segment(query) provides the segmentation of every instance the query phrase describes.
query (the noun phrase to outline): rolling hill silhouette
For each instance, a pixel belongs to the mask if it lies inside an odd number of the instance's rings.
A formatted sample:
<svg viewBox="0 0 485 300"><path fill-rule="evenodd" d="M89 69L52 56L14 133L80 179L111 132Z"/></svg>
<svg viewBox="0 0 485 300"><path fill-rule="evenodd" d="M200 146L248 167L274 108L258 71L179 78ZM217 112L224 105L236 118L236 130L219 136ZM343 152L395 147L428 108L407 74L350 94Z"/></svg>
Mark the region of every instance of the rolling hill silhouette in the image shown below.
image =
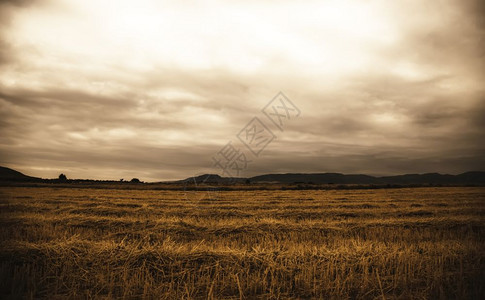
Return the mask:
<svg viewBox="0 0 485 300"><path fill-rule="evenodd" d="M231 178L223 177L213 174L207 174L194 177L190 177L179 182L218 183L226 183L231 182L240 183L248 180L252 183L270 183L293 184L297 183L314 184L407 184L485 184L485 172L475 171L473 172L468 172L457 175L441 174L437 173L415 174L410 174L378 177L362 174L321 173L297 173L275 174L268 174L245 178L236 178L231 181Z"/></svg>
<svg viewBox="0 0 485 300"><path fill-rule="evenodd" d="M5 181L40 181L41 179L36 177L28 176L20 172L6 167L1 167L0 165L0 180Z"/></svg>
<svg viewBox="0 0 485 300"><path fill-rule="evenodd" d="M408 185L416 184L451 185L455 184L464 185L485 185L485 172L479 171L473 171L455 175L434 173L416 174L410 174L390 176L383 176L379 177L362 174L321 173L296 173L274 174L267 174L246 178L236 178L222 177L216 174L207 174L191 177L182 180L174 181L170 183L215 183L220 184L243 183L247 182L254 183L304 184L346 184L379 185L391 184ZM43 179L26 175L15 170L5 167L0 167L0 181L15 182L31 182L54 181L57 179ZM74 182L77 181L97 181L95 180L70 180ZM109 183L119 183L116 181L103 181Z"/></svg>

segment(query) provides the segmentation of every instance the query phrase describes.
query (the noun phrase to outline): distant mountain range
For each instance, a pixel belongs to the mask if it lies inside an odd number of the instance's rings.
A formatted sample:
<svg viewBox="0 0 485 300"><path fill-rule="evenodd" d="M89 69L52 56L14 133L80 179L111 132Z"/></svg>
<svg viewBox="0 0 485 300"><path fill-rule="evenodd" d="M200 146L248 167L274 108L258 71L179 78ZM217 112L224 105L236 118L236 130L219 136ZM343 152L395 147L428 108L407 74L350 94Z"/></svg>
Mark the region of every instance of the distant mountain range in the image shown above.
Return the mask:
<svg viewBox="0 0 485 300"><path fill-rule="evenodd" d="M361 174L320 173L297 173L275 174L268 174L245 178L236 178L222 177L216 174L208 174L192 177L177 181L172 181L172 183L202 183L219 184L242 183L269 183L292 184L351 184L374 185L396 184L403 185L419 184L448 185L485 185L485 172L479 171L475 171L454 175L434 173L418 174L410 174L390 176L383 176L379 177ZM0 167L0 181L15 182L34 182L53 181L51 180L28 176L10 168ZM118 182L116 181L105 181L108 182Z"/></svg>
<svg viewBox="0 0 485 300"><path fill-rule="evenodd" d="M476 171L474 172L468 172L457 175L441 174L437 173L415 174L376 177L362 174L319 173L297 173L275 174L268 174L256 176L248 178L233 178L223 177L213 174L207 174L185 179L179 182L216 183L244 182L257 183L270 183L293 184L390 184L480 184L485 184L485 172Z"/></svg>

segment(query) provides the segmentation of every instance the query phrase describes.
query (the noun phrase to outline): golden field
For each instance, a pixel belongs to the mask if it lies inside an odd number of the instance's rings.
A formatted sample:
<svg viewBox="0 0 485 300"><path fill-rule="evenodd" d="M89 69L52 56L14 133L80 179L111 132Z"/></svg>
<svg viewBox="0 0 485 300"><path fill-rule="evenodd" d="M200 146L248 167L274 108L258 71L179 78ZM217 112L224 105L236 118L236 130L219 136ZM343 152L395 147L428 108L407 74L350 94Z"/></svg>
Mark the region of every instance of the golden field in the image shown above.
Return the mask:
<svg viewBox="0 0 485 300"><path fill-rule="evenodd" d="M224 191L207 198L200 192L41 187L1 187L0 192L0 277L0 298L5 299L347 299L481 299L485 294L485 187L458 187L349 190L264 190Z"/></svg>

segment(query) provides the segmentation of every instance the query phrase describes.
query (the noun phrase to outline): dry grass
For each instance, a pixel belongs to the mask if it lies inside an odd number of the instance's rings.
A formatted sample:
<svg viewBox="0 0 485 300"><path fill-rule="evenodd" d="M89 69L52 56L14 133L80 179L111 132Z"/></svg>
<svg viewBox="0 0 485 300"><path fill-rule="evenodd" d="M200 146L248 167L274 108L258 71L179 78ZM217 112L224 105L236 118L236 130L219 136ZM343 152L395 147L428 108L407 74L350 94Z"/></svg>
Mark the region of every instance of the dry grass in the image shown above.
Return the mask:
<svg viewBox="0 0 485 300"><path fill-rule="evenodd" d="M63 299L67 298L138 299L389 299L478 299L485 295L484 230L485 188L430 188L365 190L293 191L228 191L219 193L217 199L186 198L183 191L123 190L9 187L0 189L0 239L2 243L0 254L0 298L28 298Z"/></svg>

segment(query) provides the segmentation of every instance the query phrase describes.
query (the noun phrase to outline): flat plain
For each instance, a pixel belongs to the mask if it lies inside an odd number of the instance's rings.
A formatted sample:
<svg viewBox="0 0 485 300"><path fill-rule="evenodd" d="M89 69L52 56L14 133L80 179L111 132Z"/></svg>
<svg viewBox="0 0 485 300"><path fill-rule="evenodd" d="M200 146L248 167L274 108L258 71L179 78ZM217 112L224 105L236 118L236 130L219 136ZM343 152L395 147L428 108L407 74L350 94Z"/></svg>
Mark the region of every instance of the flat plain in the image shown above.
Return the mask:
<svg viewBox="0 0 485 300"><path fill-rule="evenodd" d="M44 187L1 187L0 192L0 297L4 299L324 299L481 299L485 294L485 187L446 187L336 190L261 190L223 191L206 198L202 192Z"/></svg>

